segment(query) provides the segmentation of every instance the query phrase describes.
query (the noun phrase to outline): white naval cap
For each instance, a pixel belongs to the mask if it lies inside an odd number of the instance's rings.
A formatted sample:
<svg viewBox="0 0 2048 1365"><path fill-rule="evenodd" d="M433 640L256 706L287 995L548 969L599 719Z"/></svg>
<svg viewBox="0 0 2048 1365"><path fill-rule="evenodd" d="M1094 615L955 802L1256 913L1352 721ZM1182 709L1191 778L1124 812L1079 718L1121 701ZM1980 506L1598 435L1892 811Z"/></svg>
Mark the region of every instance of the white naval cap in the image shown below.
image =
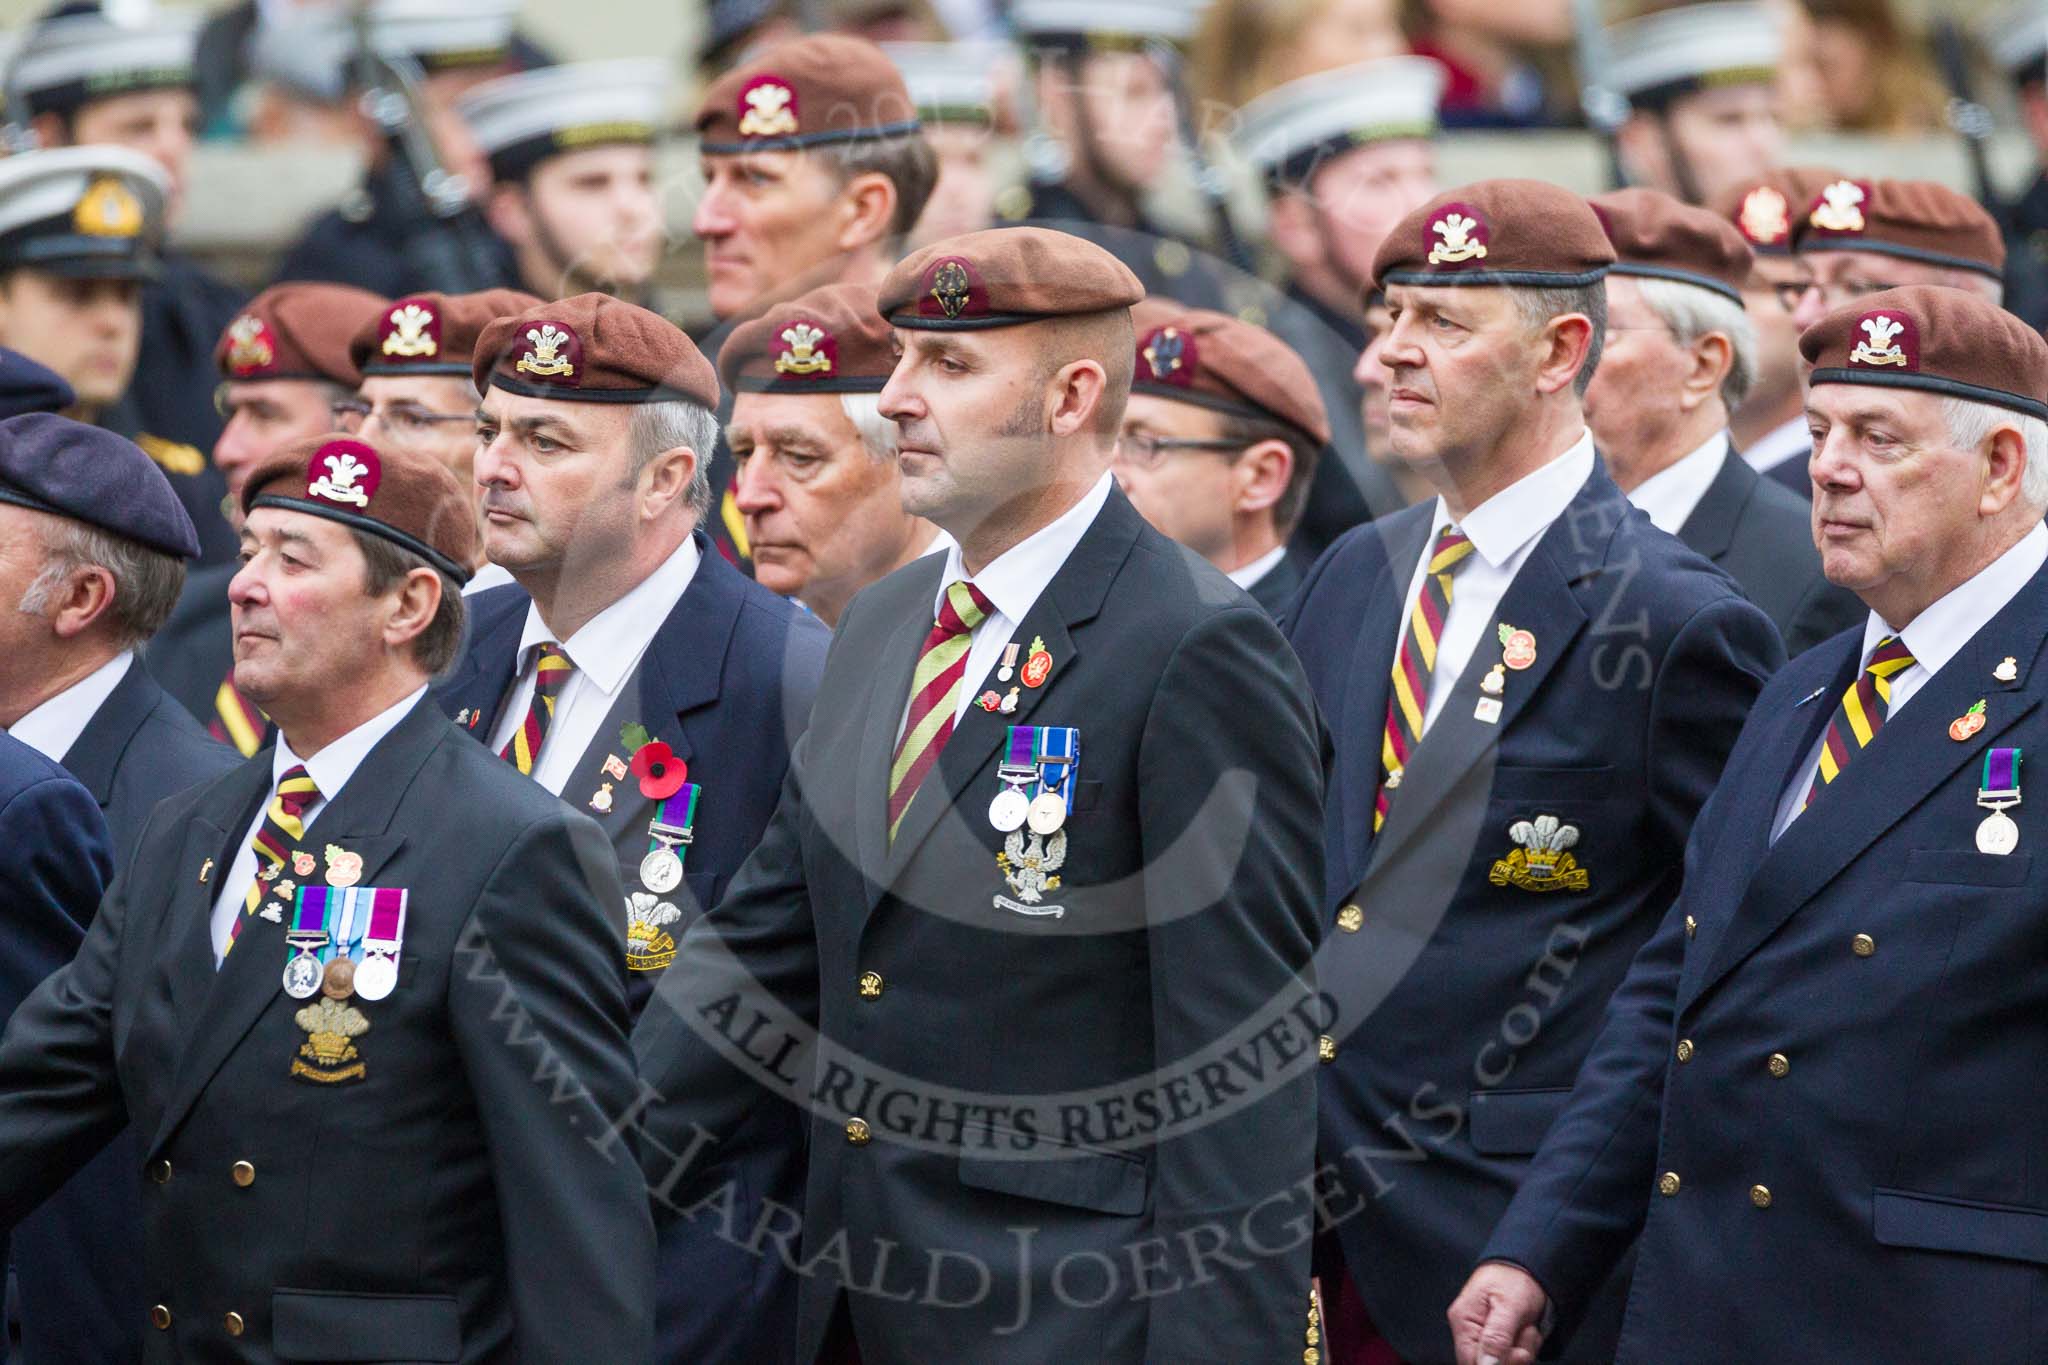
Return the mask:
<svg viewBox="0 0 2048 1365"><path fill-rule="evenodd" d="M1153 40L1184 44L1197 28L1210 0L1016 0L1008 16L1013 33L1027 45L1125 45Z"/></svg>
<svg viewBox="0 0 2048 1365"><path fill-rule="evenodd" d="M2048 78L2048 4L2041 0L2022 0L1993 12L1983 20L1980 30L1981 41L1999 67L2016 83L2023 84Z"/></svg>
<svg viewBox="0 0 2048 1365"><path fill-rule="evenodd" d="M368 18L371 43L380 55L393 60L412 59L428 72L499 67L508 61L520 6L517 0L371 0ZM353 83L351 68L358 47L353 12L346 6L321 6L273 17L264 13L249 41L248 56L253 73L309 98L330 102L342 99Z"/></svg>
<svg viewBox="0 0 2048 1365"><path fill-rule="evenodd" d="M157 275L168 180L154 159L124 147L88 145L26 152L0 159L0 270L27 267L67 277L150 279Z"/></svg>
<svg viewBox="0 0 2048 1365"><path fill-rule="evenodd" d="M1355 146L1381 141L1432 137L1438 129L1438 106L1448 75L1435 59L1417 56L1394 56L1354 64L1295 79L1262 94L1244 106L1232 142L1235 151L1271 182L1299 183L1322 161Z"/></svg>
<svg viewBox="0 0 2048 1365"><path fill-rule="evenodd" d="M73 112L88 101L145 90L183 88L194 86L198 15L158 13L152 5L129 4L66 7L24 29L6 77L9 90L31 114Z"/></svg>
<svg viewBox="0 0 2048 1365"><path fill-rule="evenodd" d="M986 126L999 122L1003 71L1012 63L1012 48L1002 43L971 41L949 42L905 42L879 44L901 74L919 119L926 124L972 124Z"/></svg>
<svg viewBox="0 0 2048 1365"><path fill-rule="evenodd" d="M667 64L651 58L567 63L501 77L476 87L459 98L455 108L489 160L495 178L507 181L524 179L540 161L560 153L609 144L652 144L664 124L672 78Z"/></svg>
<svg viewBox="0 0 2048 1365"><path fill-rule="evenodd" d="M1765 5L1744 0L1720 0L1653 13L1609 28L1606 32L1609 55L1608 84L1635 103L1656 108L1675 98L1707 88L1772 82L1782 57L1783 43L1776 19Z"/></svg>

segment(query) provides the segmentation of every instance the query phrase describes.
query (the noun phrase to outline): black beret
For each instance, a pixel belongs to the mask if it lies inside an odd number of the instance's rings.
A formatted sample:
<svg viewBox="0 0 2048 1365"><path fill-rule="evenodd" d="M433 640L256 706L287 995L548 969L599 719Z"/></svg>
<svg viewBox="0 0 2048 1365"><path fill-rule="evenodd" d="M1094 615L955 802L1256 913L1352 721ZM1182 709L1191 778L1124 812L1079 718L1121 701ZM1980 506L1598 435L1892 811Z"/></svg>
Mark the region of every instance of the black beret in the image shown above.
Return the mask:
<svg viewBox="0 0 2048 1365"><path fill-rule="evenodd" d="M0 501L79 521L151 548L191 560L201 552L193 523L160 467L130 439L53 413L33 412L0 419Z"/></svg>
<svg viewBox="0 0 2048 1365"><path fill-rule="evenodd" d="M55 372L16 351L0 347L0 419L28 413L56 413L72 407L77 403L76 394L68 382Z"/></svg>

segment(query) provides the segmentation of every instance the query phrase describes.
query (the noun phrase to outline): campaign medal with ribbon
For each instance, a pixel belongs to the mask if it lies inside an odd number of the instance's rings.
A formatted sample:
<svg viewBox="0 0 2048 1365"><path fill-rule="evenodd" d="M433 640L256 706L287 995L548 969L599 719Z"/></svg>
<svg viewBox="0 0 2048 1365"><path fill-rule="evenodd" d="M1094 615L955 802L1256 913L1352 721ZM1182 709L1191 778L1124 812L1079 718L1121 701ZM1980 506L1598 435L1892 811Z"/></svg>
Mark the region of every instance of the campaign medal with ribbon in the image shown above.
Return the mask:
<svg viewBox="0 0 2048 1365"><path fill-rule="evenodd" d="M1037 776L1036 746L1037 728L1029 726L1010 726L1004 759L998 766L997 774L1003 786L990 804L989 821L998 832L1007 834L1022 828L1029 815L1031 798L1026 789Z"/></svg>
<svg viewBox="0 0 2048 1365"><path fill-rule="evenodd" d="M649 850L640 864L640 878L645 888L658 895L669 894L681 884L684 870L683 857L693 837L693 826L700 789L698 785L685 782L675 791L661 798L656 814L649 824Z"/></svg>
<svg viewBox="0 0 2048 1365"><path fill-rule="evenodd" d="M1979 825L1976 834L1976 846L1981 853L2003 856L2013 852L2019 844L2019 830L2015 821L2004 812L2021 801L2020 778L2021 750L2017 748L1991 748L1985 755L1977 804L1991 812Z"/></svg>
<svg viewBox="0 0 2048 1365"><path fill-rule="evenodd" d="M305 1000L318 993L322 978L322 963L319 955L329 942L326 922L328 887L305 887L299 892L292 924L286 935L286 943L292 950L283 971L282 988L292 999Z"/></svg>
<svg viewBox="0 0 2048 1365"><path fill-rule="evenodd" d="M395 987L409 892L396 888L309 886L298 889L292 930L287 937L295 952L285 970L285 989L295 999L321 998L296 1012L293 1019L308 1035L291 1064L292 1076L328 1085L364 1078L366 1068L354 1041L369 1030L370 1022L350 999L381 1000Z"/></svg>
<svg viewBox="0 0 2048 1365"><path fill-rule="evenodd" d="M1074 774L1078 765L1078 730L1072 727L1037 727L1036 751L1038 790L1030 804L1026 822L1033 833L1047 837L1058 832L1064 824L1070 804Z"/></svg>
<svg viewBox="0 0 2048 1365"><path fill-rule="evenodd" d="M363 934L361 959L354 978L355 992L364 999L373 1002L386 998L396 986L407 913L407 892L401 889L373 888L370 892L372 900Z"/></svg>

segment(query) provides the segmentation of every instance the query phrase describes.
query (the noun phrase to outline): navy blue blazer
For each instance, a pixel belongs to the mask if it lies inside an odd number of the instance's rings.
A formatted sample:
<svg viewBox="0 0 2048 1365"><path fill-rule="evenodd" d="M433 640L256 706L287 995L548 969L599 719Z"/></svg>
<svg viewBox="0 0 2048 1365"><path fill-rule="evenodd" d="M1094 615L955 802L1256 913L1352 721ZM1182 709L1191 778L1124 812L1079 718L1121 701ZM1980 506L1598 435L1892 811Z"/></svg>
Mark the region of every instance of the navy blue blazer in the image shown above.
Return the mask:
<svg viewBox="0 0 2048 1365"><path fill-rule="evenodd" d="M1785 668L1765 690L1686 851L1684 892L1629 974L1577 1086L1484 1254L1528 1267L1568 1319L1619 1254L1641 1234L1619 1360L1673 1363L1784 1359L1793 1341L1830 1360L2016 1364L2048 1359L2048 1170L2038 1155L2048 1111L2048 978L2037 968L2048 933L2048 803L2030 799L2008 812L2022 830L2016 852L1996 857L1975 849L1983 758L1992 746L2048 753L2048 571L2040 573L1923 687L1773 846L1768 838L1778 807L1859 664L1861 631L1846 632ZM1960 742L1948 727L1982 699L1987 723ZM2040 785L2022 763L2021 790Z"/></svg>
<svg viewBox="0 0 2048 1365"><path fill-rule="evenodd" d="M1866 609L1852 593L1829 582L1823 574L1811 527L1811 504L1755 471L1732 449L1720 471L1677 533L1683 542L1731 576L1746 595L1769 615L1784 640L1788 656L1795 656L1865 619ZM1804 461L1793 461L1792 465L1804 474Z"/></svg>
<svg viewBox="0 0 2048 1365"><path fill-rule="evenodd" d="M1680 852L1761 684L1784 659L1776 630L1727 577L1634 511L1602 468L1596 468L1562 515L1539 539L1500 604L1496 621L1534 634L1534 664L1506 674L1497 724L1475 717L1483 679L1504 654L1491 625L1450 694L1445 708L1411 758L1378 837L1371 827L1391 673L1408 583L1427 541L1435 504L1425 503L1345 536L1313 567L1287 627L1335 733L1337 757L1326 821L1326 946L1319 960L1323 988L1338 1008L1336 1059L1320 1069L1320 1153L1356 1204L1338 1230L1347 1265L1378 1328L1410 1365L1452 1360L1444 1314L1553 1117L1561 1110L1612 992L1677 892ZM1578 835L1548 881L1525 865L1527 823L1549 816ZM1571 1359L1602 1359L1616 1329L1621 1291L1613 1289L1607 1321L1589 1323Z"/></svg>
<svg viewBox="0 0 2048 1365"><path fill-rule="evenodd" d="M92 716L82 733L63 756L63 766L84 784L99 803L111 834L117 858L126 859L151 811L163 799L214 778L242 762L235 750L209 736L203 727L161 687L139 658Z"/></svg>
<svg viewBox="0 0 2048 1365"><path fill-rule="evenodd" d="M679 942L686 925L714 903L755 846L775 807L793 747L808 723L831 634L813 616L737 572L698 531L700 567L643 656L640 666L561 793L564 800L598 821L617 851L622 882L629 893L642 891L639 870L656 804L639 794L636 779L614 780L603 772L606 759L631 760L618 732L635 720L688 764L690 780L702 788L682 887L670 900L683 914L665 930ZM756 1254L716 1236L715 1219L664 1220L660 1235L657 1361L772 1365L783 1358L794 1322L794 1278L778 1256ZM471 598L472 630L465 656L434 696L445 712L481 742L488 743L519 668L518 647L530 599L523 589L506 585ZM741 1226L752 1228L769 1198L790 1209L801 1205L804 1125L800 1113L780 1099L762 1094L751 1133L728 1150L745 1149ZM636 1016L653 991L659 970L626 971L629 1002ZM609 782L611 810L599 813L588 803Z"/></svg>
<svg viewBox="0 0 2048 1365"><path fill-rule="evenodd" d="M61 767L0 730L0 905L6 908L4 935L0 935L0 1020L10 1019L19 1005L48 976L72 959L113 871L113 854L105 823L91 794ZM93 1286L80 1284L45 1302L58 1321L80 1324L80 1332L96 1331L89 1319L69 1315L96 1312L101 1296ZM41 1359L36 1339L25 1340L30 1359ZM95 1361L121 1361L131 1357L117 1354L89 1356ZM67 1351L53 1359L87 1359ZM0 1360L6 1356L6 1341L0 1337ZM17 1253L26 1255L26 1245L17 1241Z"/></svg>
<svg viewBox="0 0 2048 1365"><path fill-rule="evenodd" d="M1763 477L1775 481L1810 503L1812 496L1812 486L1809 467L1810 449L1783 461L1763 472Z"/></svg>

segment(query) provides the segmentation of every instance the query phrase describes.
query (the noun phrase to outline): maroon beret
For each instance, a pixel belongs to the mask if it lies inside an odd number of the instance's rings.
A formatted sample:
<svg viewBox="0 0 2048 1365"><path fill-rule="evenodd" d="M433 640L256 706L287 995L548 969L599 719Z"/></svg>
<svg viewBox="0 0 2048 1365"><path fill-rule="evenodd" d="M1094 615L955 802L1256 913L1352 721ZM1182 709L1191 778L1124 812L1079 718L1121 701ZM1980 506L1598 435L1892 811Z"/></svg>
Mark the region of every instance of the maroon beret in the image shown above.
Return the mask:
<svg viewBox="0 0 2048 1365"><path fill-rule="evenodd" d="M1186 307L1170 299L1148 298L1132 308L1136 335L1136 359L1132 391L1184 402L1252 420L1275 421L1297 429L1319 447L1328 443L1331 429L1316 380L1300 356L1270 331L1222 313Z"/></svg>
<svg viewBox="0 0 2048 1365"><path fill-rule="evenodd" d="M1917 389L1998 406L2048 421L2048 342L2024 321L1969 291L1937 286L1910 286L1869 295L1833 311L1803 332L1799 343L1802 354L1814 367L1808 384L1846 383Z"/></svg>
<svg viewBox="0 0 2048 1365"><path fill-rule="evenodd" d="M1617 254L1611 273L1672 280L1715 291L1739 304L1753 264L1753 253L1736 228L1718 214L1688 204L1657 190L1634 188L1593 196L1589 201Z"/></svg>
<svg viewBox="0 0 2048 1365"><path fill-rule="evenodd" d="M516 394L567 401L638 403L685 399L715 410L719 403L719 387L714 368L685 333L660 315L606 294L588 293L555 302L540 303L511 316L499 316L486 325L475 346L472 372L480 394L494 386Z"/></svg>
<svg viewBox="0 0 2048 1365"><path fill-rule="evenodd" d="M895 64L876 44L848 34L811 34L772 45L712 83L705 91L695 121L702 153L725 154L872 140L916 134L920 127L910 95Z"/></svg>
<svg viewBox="0 0 2048 1365"><path fill-rule="evenodd" d="M385 299L352 286L315 282L288 282L264 290L231 321L217 342L213 358L222 377L236 381L287 380L327 381L354 388L361 378L350 355L350 337L385 307Z"/></svg>
<svg viewBox="0 0 2048 1365"><path fill-rule="evenodd" d="M865 285L835 284L814 289L745 322L733 329L718 354L719 374L728 389L744 392L817 393L880 392L896 366L890 329L876 310L876 289Z"/></svg>
<svg viewBox="0 0 2048 1365"><path fill-rule="evenodd" d="M1506 285L1544 288L1579 287L1602 279L1616 255L1587 201L1559 186L1534 180L1497 179L1473 183L1443 194L1407 216L1388 233L1373 259L1374 285Z"/></svg>
<svg viewBox="0 0 2048 1365"><path fill-rule="evenodd" d="M543 305L541 298L518 290L499 288L458 295L427 292L403 297L382 308L356 332L350 344L350 360L364 377L383 375L472 375L476 344L486 326L499 317L515 315Z"/></svg>
<svg viewBox="0 0 2048 1365"><path fill-rule="evenodd" d="M1132 271L1107 250L1081 238L1045 228L1016 226L982 230L930 244L894 265L878 290L878 310L893 326L925 330L984 329L1128 308L1144 297L1144 288Z"/></svg>
<svg viewBox="0 0 2048 1365"><path fill-rule="evenodd" d="M481 549L476 514L468 493L438 457L397 448L381 450L357 438L338 433L290 442L276 450L252 471L241 492L244 515L262 506L315 515L386 540L416 554L459 583L467 583Z"/></svg>
<svg viewBox="0 0 2048 1365"><path fill-rule="evenodd" d="M1834 250L1869 251L1938 266L1969 270L2003 280L2006 251L1998 224L1984 208L1968 196L1933 182L1894 180L1857 181L1842 177L1823 187L1810 204L1795 234L1795 250L1802 254Z"/></svg>
<svg viewBox="0 0 2048 1365"><path fill-rule="evenodd" d="M1842 178L1838 171L1815 167L1783 167L1771 169L1718 195L1712 208L1735 226L1757 256L1787 256L1792 254L1797 219L1829 183Z"/></svg>

